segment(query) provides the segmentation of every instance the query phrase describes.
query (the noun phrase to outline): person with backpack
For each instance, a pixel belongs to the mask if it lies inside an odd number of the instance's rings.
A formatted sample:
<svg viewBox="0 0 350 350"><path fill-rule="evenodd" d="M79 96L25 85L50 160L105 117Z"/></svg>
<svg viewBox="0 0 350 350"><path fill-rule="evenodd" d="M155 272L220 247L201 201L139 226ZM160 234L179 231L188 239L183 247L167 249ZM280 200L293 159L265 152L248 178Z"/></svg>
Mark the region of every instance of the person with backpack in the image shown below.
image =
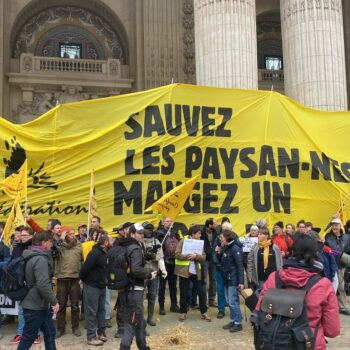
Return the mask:
<svg viewBox="0 0 350 350"><path fill-rule="evenodd" d="M1 238L0 243L0 282L2 279L2 275L1 277L2 272L1 270L3 266L5 266L10 262L11 258L10 250ZM1 332L2 324L2 320L1 309L0 312L0 339L4 338ZM1 291L1 284L0 286L0 293Z"/></svg>
<svg viewBox="0 0 350 350"><path fill-rule="evenodd" d="M238 236L233 231L222 231L222 240L223 248L220 253L220 258L222 269L222 273L224 284L226 299L229 305L230 313L230 322L222 327L223 329L227 329L231 332L238 332L242 330L242 315L240 309L239 290L244 289L244 272L242 243L237 239L234 238Z"/></svg>
<svg viewBox="0 0 350 350"><path fill-rule="evenodd" d="M52 289L53 266L51 253L50 251L53 244L51 235L48 231L43 231L35 234L32 240L32 246L23 252L23 256L25 263L24 267L25 276L25 280L29 289L21 304L25 322L22 337L18 346L17 350L26 350L30 349L38 334L39 329L42 331L46 350L56 350L55 338L56 330L52 319L53 313L56 314L59 310L59 304L55 294Z"/></svg>
<svg viewBox="0 0 350 350"><path fill-rule="evenodd" d="M80 293L79 276L82 260L82 250L80 241L75 236L75 232L73 228L69 226L63 226L62 231L61 240L58 244L59 254L57 259L55 275L57 279L57 295L60 305L60 309L57 315L57 329L56 338L60 338L65 334L66 318L66 311L68 299L70 299L71 307L71 322L73 335L77 336L81 336L81 333L79 329L79 303Z"/></svg>
<svg viewBox="0 0 350 350"><path fill-rule="evenodd" d="M159 241L155 237L154 228L153 224L146 221L142 225L145 230L144 236L145 254L146 263L145 267L153 271L161 270L161 275L164 280L167 276L167 272L165 266L164 259L163 250ZM153 317L157 294L158 284L158 276L151 280L147 280L146 284L147 288L147 299L148 303L147 308L147 323L151 326L156 326L156 323Z"/></svg>
<svg viewBox="0 0 350 350"><path fill-rule="evenodd" d="M23 256L23 252L28 249L32 246L33 230L29 227L21 226L19 233L19 241L15 247L12 252L12 260ZM21 302L19 302L18 307L18 323L17 332L14 338L10 342L11 345L15 345L19 344L20 340L21 340L25 323ZM39 333L35 339L34 344L40 344L41 342Z"/></svg>
<svg viewBox="0 0 350 350"><path fill-rule="evenodd" d="M269 276L273 271L277 271L281 269L283 264L281 252L277 246L271 242L269 230L265 228L266 229L259 229L258 234L258 243L254 245L249 253L247 263L247 278L249 283L253 283L255 290L260 289Z"/></svg>
<svg viewBox="0 0 350 350"><path fill-rule="evenodd" d="M108 234L101 234L96 244L88 255L80 271L80 278L83 282L83 290L84 310L87 338L87 345L100 346L108 340L105 331L106 327L105 322L105 303L107 279L107 253L112 245L112 241Z"/></svg>
<svg viewBox="0 0 350 350"><path fill-rule="evenodd" d="M165 265L167 273L166 279L159 275L159 288L158 292L159 312L160 315L166 315L164 306L165 302L165 296L166 282L168 281L169 286L170 302L171 300L170 312L174 312L178 313L180 309L177 302L177 277L174 272L175 268L175 251L178 244L180 240L180 236L173 228L173 222L169 217L164 217L162 221L162 226L158 229L156 233L156 237L162 245L164 256Z"/></svg>
<svg viewBox="0 0 350 350"><path fill-rule="evenodd" d="M125 298L124 328L119 349L122 350L130 350L134 335L135 336L138 349L143 350L150 350L146 342L146 323L144 319L144 305L143 307L144 295L145 281L154 279L157 277L158 271L152 271L145 267L145 251L143 243L145 233L149 234L140 223L134 223L129 229L130 238L126 239L118 244L121 246L126 247L126 255L128 262L130 283L127 286L124 294Z"/></svg>
<svg viewBox="0 0 350 350"><path fill-rule="evenodd" d="M317 241L309 235L301 235L294 241L293 250L293 256L286 260L283 267L279 272L272 272L262 288L256 308L251 319L256 326L255 331L255 345L256 349L296 350L301 349L309 349L322 350L326 349L325 337L333 338L340 334L340 321L336 295L330 281L326 278L319 275L322 271L322 265L317 261L318 253Z"/></svg>

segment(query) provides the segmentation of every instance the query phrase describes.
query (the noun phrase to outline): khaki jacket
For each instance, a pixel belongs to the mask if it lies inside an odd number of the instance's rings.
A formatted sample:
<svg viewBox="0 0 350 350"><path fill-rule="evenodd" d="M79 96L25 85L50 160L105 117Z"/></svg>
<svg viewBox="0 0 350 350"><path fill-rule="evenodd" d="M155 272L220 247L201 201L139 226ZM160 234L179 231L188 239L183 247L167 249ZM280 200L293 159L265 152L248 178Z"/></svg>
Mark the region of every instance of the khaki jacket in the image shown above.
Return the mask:
<svg viewBox="0 0 350 350"><path fill-rule="evenodd" d="M186 255L181 255L184 242L183 238L179 243L176 248L175 255L175 274L182 277L187 278L189 278L189 266L190 266L189 262L190 262L186 257ZM200 264L203 264L206 260L206 256L204 251L202 255L197 255L195 261L196 271L198 280L201 280L201 268ZM177 261L178 260L188 262L188 265L179 265Z"/></svg>
<svg viewBox="0 0 350 350"><path fill-rule="evenodd" d="M58 279L75 278L79 278L79 273L81 268L82 262L82 250L81 243L76 239L71 242L64 241L58 246L59 250L59 254L55 268L55 275Z"/></svg>

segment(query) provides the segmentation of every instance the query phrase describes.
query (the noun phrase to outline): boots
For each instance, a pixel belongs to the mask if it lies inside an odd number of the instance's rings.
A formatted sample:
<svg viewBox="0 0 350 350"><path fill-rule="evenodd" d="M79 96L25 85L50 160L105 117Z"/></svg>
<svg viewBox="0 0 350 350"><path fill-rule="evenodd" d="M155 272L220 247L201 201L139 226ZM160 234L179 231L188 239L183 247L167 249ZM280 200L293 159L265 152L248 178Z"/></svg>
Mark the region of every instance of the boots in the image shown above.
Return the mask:
<svg viewBox="0 0 350 350"><path fill-rule="evenodd" d="M164 307L164 303L162 306L160 303L159 308L159 315L166 315L165 308Z"/></svg>
<svg viewBox="0 0 350 350"><path fill-rule="evenodd" d="M153 318L155 305L154 303L148 303L148 312L147 323L151 326L156 326L156 323Z"/></svg>

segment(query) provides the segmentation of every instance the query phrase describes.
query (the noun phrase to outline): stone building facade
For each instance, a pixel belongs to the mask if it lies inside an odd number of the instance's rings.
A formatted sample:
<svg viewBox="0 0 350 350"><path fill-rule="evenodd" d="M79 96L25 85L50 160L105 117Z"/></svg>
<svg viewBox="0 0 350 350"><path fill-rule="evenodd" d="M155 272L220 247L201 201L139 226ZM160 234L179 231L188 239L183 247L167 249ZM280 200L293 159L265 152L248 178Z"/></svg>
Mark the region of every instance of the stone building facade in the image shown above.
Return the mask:
<svg viewBox="0 0 350 350"><path fill-rule="evenodd" d="M16 123L24 123L32 120L58 104L143 90L176 82L222 87L229 87L249 89L273 89L289 96L306 105L326 110L347 110L350 60L350 22L345 20L350 13L350 1L340 0L83 0L0 0L0 115Z"/></svg>

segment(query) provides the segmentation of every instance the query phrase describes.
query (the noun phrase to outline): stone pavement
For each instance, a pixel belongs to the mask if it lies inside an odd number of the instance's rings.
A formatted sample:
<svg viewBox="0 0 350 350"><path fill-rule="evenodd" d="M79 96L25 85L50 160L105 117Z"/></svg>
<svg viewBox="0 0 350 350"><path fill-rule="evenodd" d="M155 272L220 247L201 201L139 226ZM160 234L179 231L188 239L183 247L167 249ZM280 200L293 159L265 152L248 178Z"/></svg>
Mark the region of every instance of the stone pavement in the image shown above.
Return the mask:
<svg viewBox="0 0 350 350"><path fill-rule="evenodd" d="M222 326L228 322L228 316L220 320L216 319L217 310L211 307L208 312L212 318L212 322L207 322L200 319L200 314L199 310L191 310L188 314L188 319L184 322L177 321L178 315L170 312L163 316L156 315L157 327L152 327L148 326L147 329L150 335L147 339L152 350L210 350L214 349L223 350L236 350L239 346L239 350L253 350L251 326L244 320L244 331L234 334L222 329ZM71 334L70 325L68 321L67 328L67 333L61 338L57 340L57 350L85 350L94 349L95 347L86 345L85 340L85 334L83 322L81 324L82 337L76 337ZM329 341L327 349L336 350L348 350L350 347L350 317L341 315L341 319L342 327L340 336L334 339L329 339ZM17 348L8 344L15 334L17 324L5 325L2 330L4 337L0 342L0 350L10 350ZM119 348L120 340L113 337L116 329L115 320L115 313L113 310L112 315L113 327L107 330L108 342L102 347L97 348L107 350L116 350ZM33 345L32 349L37 350L44 350L44 344L39 345ZM132 350L137 349L135 343L133 343ZM244 317L244 308L242 305L242 312ZM247 318L249 318L249 311L247 311Z"/></svg>

